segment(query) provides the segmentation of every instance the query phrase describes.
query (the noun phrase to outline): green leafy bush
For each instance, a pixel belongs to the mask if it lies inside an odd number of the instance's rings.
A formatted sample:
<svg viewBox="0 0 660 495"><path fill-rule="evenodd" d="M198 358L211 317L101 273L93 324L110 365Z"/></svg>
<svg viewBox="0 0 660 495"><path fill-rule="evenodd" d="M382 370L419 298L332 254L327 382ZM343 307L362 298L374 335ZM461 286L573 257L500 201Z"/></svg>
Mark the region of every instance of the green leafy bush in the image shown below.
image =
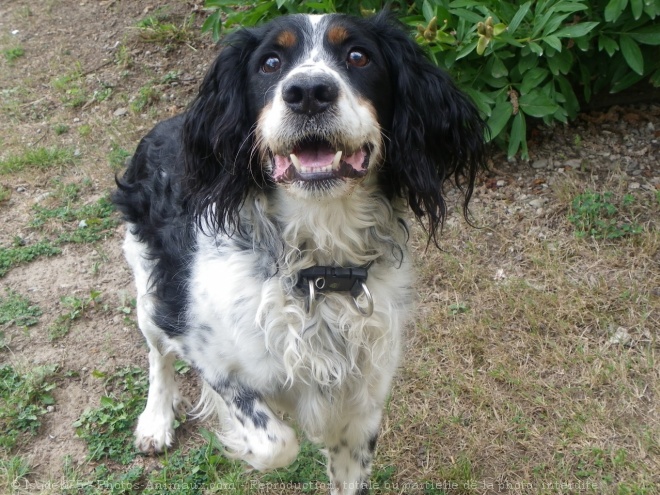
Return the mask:
<svg viewBox="0 0 660 495"><path fill-rule="evenodd" d="M507 150L509 157L518 153L527 158L527 129L529 119L541 119L545 124L564 123L576 117L582 103L603 91L620 92L643 79L660 87L660 24L655 20L660 14L660 4L655 0L531 0L523 3L497 0L414 0L394 2L359 0L280 0L241 2L237 0L207 0L204 7L211 12L202 29L219 39L224 29L231 29L239 25L250 26L284 13L323 13L340 12L367 16L388 5L411 30L436 64L450 71L459 84L473 99L490 126L490 138Z"/></svg>

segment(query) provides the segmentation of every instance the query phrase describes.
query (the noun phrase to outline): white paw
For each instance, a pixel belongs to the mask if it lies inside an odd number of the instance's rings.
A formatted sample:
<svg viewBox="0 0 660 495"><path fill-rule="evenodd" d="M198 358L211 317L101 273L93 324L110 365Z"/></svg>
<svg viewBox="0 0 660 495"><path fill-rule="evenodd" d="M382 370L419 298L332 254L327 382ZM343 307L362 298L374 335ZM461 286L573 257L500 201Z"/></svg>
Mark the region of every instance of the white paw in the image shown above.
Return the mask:
<svg viewBox="0 0 660 495"><path fill-rule="evenodd" d="M145 410L140 416L138 422L135 432L135 446L142 452L148 454L154 454L159 453L167 448L171 447L174 441L174 413L164 414L151 413Z"/></svg>
<svg viewBox="0 0 660 495"><path fill-rule="evenodd" d="M235 430L227 431L219 435L221 441L227 449L227 453L230 457L242 459L253 468L260 471L267 471L288 466L296 459L299 449L299 445L294 430L282 423L272 421L269 425L269 429L261 429L249 431L243 430Z"/></svg>

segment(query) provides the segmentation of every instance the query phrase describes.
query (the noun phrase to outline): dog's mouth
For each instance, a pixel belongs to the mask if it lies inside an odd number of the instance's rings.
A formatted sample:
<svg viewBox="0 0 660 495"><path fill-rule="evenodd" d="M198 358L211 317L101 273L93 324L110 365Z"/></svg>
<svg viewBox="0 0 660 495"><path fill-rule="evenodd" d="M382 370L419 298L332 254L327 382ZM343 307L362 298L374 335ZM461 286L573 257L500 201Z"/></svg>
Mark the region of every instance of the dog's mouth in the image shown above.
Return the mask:
<svg viewBox="0 0 660 495"><path fill-rule="evenodd" d="M355 150L348 150L344 147L334 145L324 138L308 137L295 144L287 155L281 154L272 154L272 174L275 182L317 181L324 181L334 179L351 179L364 177L367 173L371 151L371 147L368 143Z"/></svg>

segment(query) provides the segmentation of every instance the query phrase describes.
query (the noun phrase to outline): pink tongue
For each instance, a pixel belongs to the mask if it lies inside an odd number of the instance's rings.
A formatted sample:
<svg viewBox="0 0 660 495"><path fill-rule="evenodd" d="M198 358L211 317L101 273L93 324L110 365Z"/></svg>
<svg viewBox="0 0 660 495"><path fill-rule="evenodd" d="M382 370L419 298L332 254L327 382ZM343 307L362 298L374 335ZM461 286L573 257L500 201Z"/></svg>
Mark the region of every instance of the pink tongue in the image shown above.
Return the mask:
<svg viewBox="0 0 660 495"><path fill-rule="evenodd" d="M323 147L324 148L299 150L296 155L303 166L310 168L321 168L330 165L334 159L335 153L331 150L329 148Z"/></svg>

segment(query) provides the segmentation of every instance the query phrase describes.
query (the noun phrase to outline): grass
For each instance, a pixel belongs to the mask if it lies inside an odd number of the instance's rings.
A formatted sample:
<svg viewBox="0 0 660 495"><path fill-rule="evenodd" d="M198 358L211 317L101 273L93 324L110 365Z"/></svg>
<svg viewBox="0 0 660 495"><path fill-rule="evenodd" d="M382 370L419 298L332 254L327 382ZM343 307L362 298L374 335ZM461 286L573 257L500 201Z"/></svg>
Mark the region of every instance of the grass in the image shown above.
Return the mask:
<svg viewBox="0 0 660 495"><path fill-rule="evenodd" d="M74 296L65 296L61 298L61 305L65 308L63 312L59 314L53 323L48 327L48 337L51 341L59 339L68 334L75 321L81 319L90 309L99 305L101 293L97 291L91 291L89 296L85 298L81 298Z"/></svg>
<svg viewBox="0 0 660 495"><path fill-rule="evenodd" d="M2 50L4 56L6 61L10 64L14 62L18 59L24 56L25 50L21 47L16 47Z"/></svg>
<svg viewBox="0 0 660 495"><path fill-rule="evenodd" d="M74 154L72 150L67 148L51 147L41 147L34 149L28 149L19 154L12 154L4 158L0 159L0 175L21 172L27 169L48 170L70 164L74 159Z"/></svg>
<svg viewBox="0 0 660 495"><path fill-rule="evenodd" d="M642 232L643 228L632 219L630 213L636 198L631 194L625 194L618 202L612 192L597 193L590 191L577 195L573 200L571 206L571 213L567 219L576 227L576 235L583 238L588 236L598 239L615 239Z"/></svg>
<svg viewBox="0 0 660 495"><path fill-rule="evenodd" d="M194 15L186 16L180 24L171 21L170 16L163 12L160 12L149 16L136 23L139 31L139 36L142 41L160 44L165 46L188 43L195 39L197 35L193 29L195 19Z"/></svg>
<svg viewBox="0 0 660 495"><path fill-rule="evenodd" d="M20 327L28 327L37 324L42 313L41 309L37 305L32 305L28 299L6 287L6 297L0 297L0 325L14 325Z"/></svg>
<svg viewBox="0 0 660 495"><path fill-rule="evenodd" d="M94 372L95 378L103 379L107 394L101 398L99 407L86 410L74 424L77 436L81 438L87 443L89 452L88 459L94 461L109 460L126 465L134 459L136 452L133 446L133 431L137 418L144 408L148 386L148 377L143 369L132 367L128 367L119 370L108 376L100 372Z"/></svg>
<svg viewBox="0 0 660 495"><path fill-rule="evenodd" d="M71 185L62 187L53 197L56 204L49 207L37 204L33 206L34 216L29 227L49 237L27 246L22 238L15 238L11 247L0 247L0 277L4 276L12 268L17 265L27 263L44 256L51 256L62 253L60 246L67 244L77 244L96 243L112 235L118 222L113 214L114 208L108 197L104 196L92 204L79 204L78 193L78 186Z"/></svg>
<svg viewBox="0 0 660 495"><path fill-rule="evenodd" d="M1 365L0 370L0 430L2 434L0 438L0 451L10 452L19 444L25 443L30 436L36 434L41 424L40 417L46 413L46 407L55 403L51 392L56 386L49 381L58 369L56 365L38 366L28 371L22 372L9 365Z"/></svg>

